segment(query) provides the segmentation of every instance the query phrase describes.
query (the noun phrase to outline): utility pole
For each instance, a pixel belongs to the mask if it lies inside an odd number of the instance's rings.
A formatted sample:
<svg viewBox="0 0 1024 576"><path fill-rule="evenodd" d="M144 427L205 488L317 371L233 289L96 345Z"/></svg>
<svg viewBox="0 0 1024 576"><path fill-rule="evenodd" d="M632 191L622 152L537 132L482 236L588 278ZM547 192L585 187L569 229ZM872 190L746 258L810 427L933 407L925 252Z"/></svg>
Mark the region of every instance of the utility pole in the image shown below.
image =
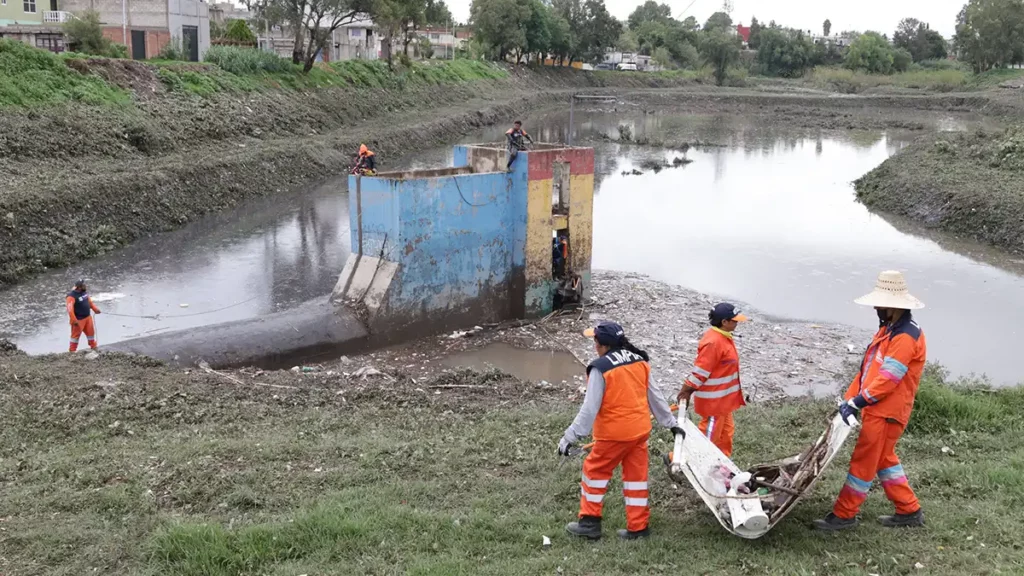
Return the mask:
<svg viewBox="0 0 1024 576"><path fill-rule="evenodd" d="M126 4L127 0L122 0L122 37L124 45L127 46L129 45L129 40L127 36L127 11Z"/></svg>

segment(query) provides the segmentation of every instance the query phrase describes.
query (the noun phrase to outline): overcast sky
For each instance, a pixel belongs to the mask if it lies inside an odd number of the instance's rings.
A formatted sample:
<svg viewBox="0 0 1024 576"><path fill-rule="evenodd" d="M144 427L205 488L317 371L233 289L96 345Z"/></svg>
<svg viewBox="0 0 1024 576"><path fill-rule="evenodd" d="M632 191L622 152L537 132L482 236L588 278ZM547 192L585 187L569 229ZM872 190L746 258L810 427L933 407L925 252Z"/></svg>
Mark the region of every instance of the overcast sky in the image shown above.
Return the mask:
<svg viewBox="0 0 1024 576"><path fill-rule="evenodd" d="M833 33L849 30L865 31L874 30L891 35L900 20L909 16L927 22L945 37L950 38L955 32L955 18L967 0L870 0L831 2L820 0L733 0L732 18L736 22L748 25L752 16L766 23L774 19L780 25L820 32L825 19L831 19ZM713 13L721 9L723 0L697 0L686 10L692 0L671 0L667 2L676 17L694 15L702 24ZM605 0L607 8L614 16L624 20L642 2L638 0ZM470 0L446 0L455 18L462 22L468 21Z"/></svg>

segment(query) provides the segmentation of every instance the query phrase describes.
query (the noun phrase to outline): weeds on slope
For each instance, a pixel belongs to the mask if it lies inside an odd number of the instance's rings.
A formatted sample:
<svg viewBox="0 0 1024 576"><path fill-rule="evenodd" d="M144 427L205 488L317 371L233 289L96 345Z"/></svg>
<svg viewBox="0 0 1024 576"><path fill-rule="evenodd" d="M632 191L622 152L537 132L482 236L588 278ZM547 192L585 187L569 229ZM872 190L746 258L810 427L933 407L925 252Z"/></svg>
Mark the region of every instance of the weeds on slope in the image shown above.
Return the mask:
<svg viewBox="0 0 1024 576"><path fill-rule="evenodd" d="M76 101L91 104L122 104L130 101L130 94L107 83L97 76L82 74L67 67L62 58L50 52L28 46L16 40L0 39L0 106L36 106L69 101Z"/></svg>

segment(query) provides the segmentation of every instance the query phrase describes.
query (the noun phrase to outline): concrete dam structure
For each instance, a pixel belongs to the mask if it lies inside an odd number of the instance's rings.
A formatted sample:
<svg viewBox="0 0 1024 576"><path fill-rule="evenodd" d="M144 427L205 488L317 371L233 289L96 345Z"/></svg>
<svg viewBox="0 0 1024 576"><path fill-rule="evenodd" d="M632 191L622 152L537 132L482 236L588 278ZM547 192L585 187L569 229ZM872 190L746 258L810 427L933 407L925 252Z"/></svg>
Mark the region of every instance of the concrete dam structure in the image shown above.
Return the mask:
<svg viewBox="0 0 1024 576"><path fill-rule="evenodd" d="M452 168L404 171L349 177L350 226L352 252L329 299L313 300L293 309L253 319L213 325L120 342L108 349L143 354L186 366L204 360L214 367L257 365L272 368L393 343L437 332L512 319L540 317L551 312L560 296L572 290L581 295L590 286L594 184L594 149L541 143L519 154L510 171L506 171L507 151L504 145L487 144L455 146Z"/></svg>
<svg viewBox="0 0 1024 576"><path fill-rule="evenodd" d="M553 269L553 238L567 238L566 269L581 280L584 291L589 284L591 267L594 149L541 144L519 154L510 172L504 171L508 155L504 147L492 145L468 145L455 147L453 167L435 170L382 173L374 177L351 176L349 182L352 243L353 250L332 297L335 302L363 310L370 331L375 334L446 329L486 322L543 316L552 310L558 282Z"/></svg>

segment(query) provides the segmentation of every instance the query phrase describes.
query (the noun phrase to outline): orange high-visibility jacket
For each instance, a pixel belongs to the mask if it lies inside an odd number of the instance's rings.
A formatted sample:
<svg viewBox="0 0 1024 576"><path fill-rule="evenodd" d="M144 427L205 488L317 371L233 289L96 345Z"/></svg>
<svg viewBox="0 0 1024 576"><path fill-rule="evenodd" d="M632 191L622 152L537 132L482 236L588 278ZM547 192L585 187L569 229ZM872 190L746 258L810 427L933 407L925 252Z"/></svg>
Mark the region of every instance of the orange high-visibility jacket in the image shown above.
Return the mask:
<svg viewBox="0 0 1024 576"><path fill-rule="evenodd" d="M872 340L862 361L860 370L846 392L845 399L850 400L860 394L866 404L863 413L895 420L906 426L910 416L926 360L926 341L922 330L913 319L910 312L906 311L893 325L882 326Z"/></svg>
<svg viewBox="0 0 1024 576"><path fill-rule="evenodd" d="M745 404L740 383L738 354L731 334L713 326L704 335L698 345L698 355L693 369L685 384L697 390L691 395L695 412L702 416L712 416L729 414Z"/></svg>
<svg viewBox="0 0 1024 576"><path fill-rule="evenodd" d="M593 440L622 441L634 440L650 434L652 428L648 398L648 388L650 377L650 365L640 356L628 350L614 350L592 362L587 369L588 376L592 370L599 370L604 378L605 384L603 399L593 424Z"/></svg>

